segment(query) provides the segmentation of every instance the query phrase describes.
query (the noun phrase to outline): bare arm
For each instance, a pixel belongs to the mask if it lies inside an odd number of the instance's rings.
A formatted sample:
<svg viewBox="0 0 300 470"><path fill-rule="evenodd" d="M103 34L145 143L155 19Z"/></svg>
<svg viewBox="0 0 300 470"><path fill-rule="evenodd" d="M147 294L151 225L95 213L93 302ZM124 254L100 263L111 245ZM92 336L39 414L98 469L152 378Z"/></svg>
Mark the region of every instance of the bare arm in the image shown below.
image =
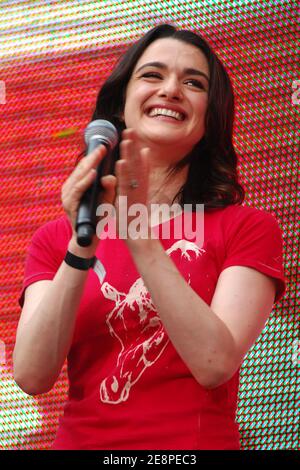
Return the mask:
<svg viewBox="0 0 300 470"><path fill-rule="evenodd" d="M14 375L16 382L26 393L34 395L47 392L51 389L59 374L69 351L73 335L77 312L87 276L87 272L78 270L69 266L63 261L52 281L40 281L33 284L26 289L24 306L22 310L17 332L15 348L13 353ZM105 150L100 148L85 158L63 185L62 194L63 206L69 218L73 228L73 235L67 248L70 252L82 258L90 258L94 256L98 242L96 235L91 247L81 248L76 241L76 234L74 229L78 204L83 193L90 185L96 174L95 169L105 154ZM103 196L103 201L109 201L114 194L115 177L110 176L101 179L105 190Z"/></svg>
<svg viewBox="0 0 300 470"><path fill-rule="evenodd" d="M16 342L13 355L15 381L27 394L35 394L44 393L50 390L58 377L69 350L73 334L77 311L87 276L87 271L76 270L63 262L52 281L40 281L33 284L26 289L24 306L22 312L17 331ZM80 250L76 249L75 243L70 242L69 247L71 252L80 256Z"/></svg>
<svg viewBox="0 0 300 470"><path fill-rule="evenodd" d="M128 237L127 244L138 269L173 345L197 381L206 388L214 388L229 380L238 369L245 355L260 334L273 306L275 291L275 281L257 270L241 266L232 266L225 269L220 274L211 305L207 304L189 285L182 276L173 262L165 252L159 240L149 238L133 240ZM151 167L151 153L146 149L141 152L136 144L138 138L134 130L126 129L123 133L123 140L121 144L121 159L116 164L119 194L128 197L128 207L135 202L148 204L149 180L149 167ZM138 187L132 190L130 184L132 177L139 182Z"/></svg>
<svg viewBox="0 0 300 470"><path fill-rule="evenodd" d="M234 266L226 268L220 275L212 301L210 306L198 296L181 275L172 261L164 251L158 240L132 240L127 242L131 250L134 260L155 305L172 343L199 383L207 388L213 388L229 380L239 367L245 355L260 334L271 311L273 305L275 293L275 283L273 279L253 269L241 266Z"/></svg>

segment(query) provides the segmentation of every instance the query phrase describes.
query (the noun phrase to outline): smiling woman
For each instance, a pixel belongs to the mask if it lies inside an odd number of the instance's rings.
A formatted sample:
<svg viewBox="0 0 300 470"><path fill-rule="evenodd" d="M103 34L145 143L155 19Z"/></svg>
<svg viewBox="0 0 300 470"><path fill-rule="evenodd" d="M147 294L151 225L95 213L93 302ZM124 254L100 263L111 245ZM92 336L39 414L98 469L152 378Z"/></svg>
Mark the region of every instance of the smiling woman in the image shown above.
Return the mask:
<svg viewBox="0 0 300 470"><path fill-rule="evenodd" d="M170 165L174 165L185 157L204 136L204 124L208 99L207 83L205 78L209 73L207 60L204 55L197 47L172 38L163 38L151 43L138 61L127 86L124 113L124 119L127 128L134 128L142 145L152 147L157 162L150 162L159 166L165 161ZM202 76L202 81L195 78L195 74ZM172 152L165 151L172 144ZM154 62L155 57L160 57L160 62Z"/></svg>
<svg viewBox="0 0 300 470"><path fill-rule="evenodd" d="M227 72L215 54L199 35L167 25L161 25L151 30L127 51L99 92L93 119L107 119L116 126L121 141L111 153L110 173L102 178L101 204L114 204L117 216L122 215L124 197L128 208L138 204L147 209L151 203L171 206L174 201L184 209L190 203L189 223L196 225L193 240L186 237L162 236L163 223L157 225L158 236L152 237L152 226L146 228L147 237L132 238L127 227L127 237L95 238L91 246L82 248L77 242L75 223L81 197L94 180L97 167L107 151L103 146L83 158L63 185L62 202L66 215L41 227L34 236L28 252L25 278L20 300L23 306L14 353L15 380L29 394L45 393L53 386L67 356L70 386L69 395L53 448L61 449L239 449L239 432L235 420L240 364L262 330L274 303L282 297L285 287L282 258L282 240L278 224L271 214L241 205L245 193L238 181L237 158L232 142L233 110L233 92ZM197 219L196 207L204 204L204 218ZM168 223L175 227L179 220L176 214ZM88 272L83 266L94 267Z"/></svg>
<svg viewBox="0 0 300 470"><path fill-rule="evenodd" d="M204 39L189 30L179 30L169 25L162 25L151 30L129 49L120 60L116 67L99 92L93 119L109 119L117 128L120 135L128 125L124 120L124 107L130 111L130 105L126 100L128 93L130 98L131 83L138 84L142 94L144 89L151 93L151 89L157 92L150 103L140 103L140 113L150 111L149 106L158 104L160 108L165 108L167 102L167 108L180 113L184 118L193 103L200 105L195 116L192 112L182 127L186 132L191 143L198 133L202 136L187 153L183 151L188 142L183 142L178 131L176 146L173 139L172 152L161 152L163 159L171 158L169 170L173 177L182 171L185 176L174 199L181 203L205 203L206 208L224 207L229 204L242 203L244 196L244 189L238 182L236 153L232 143L234 112L234 98L230 79L223 65ZM111 172L114 171L115 163L119 158L119 147L114 151L111 163ZM148 139L148 132L160 134L158 126L154 127L149 125L143 136ZM161 141L175 138L172 130L172 137L167 130L161 136ZM184 104L181 96L176 96L178 92L187 94ZM176 87L174 97L169 97L172 87ZM191 124L197 124L195 128Z"/></svg>

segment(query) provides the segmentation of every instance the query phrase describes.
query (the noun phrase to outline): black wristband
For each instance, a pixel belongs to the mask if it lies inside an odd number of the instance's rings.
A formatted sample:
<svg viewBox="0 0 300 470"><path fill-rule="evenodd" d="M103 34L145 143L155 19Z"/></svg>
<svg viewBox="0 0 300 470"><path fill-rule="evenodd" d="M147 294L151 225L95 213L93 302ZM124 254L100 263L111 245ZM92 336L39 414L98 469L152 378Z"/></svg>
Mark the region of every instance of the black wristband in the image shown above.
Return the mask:
<svg viewBox="0 0 300 470"><path fill-rule="evenodd" d="M75 255L67 251L64 261L70 266L76 269L77 269L85 271L94 266L94 264L96 259L95 255L93 258L82 258Z"/></svg>

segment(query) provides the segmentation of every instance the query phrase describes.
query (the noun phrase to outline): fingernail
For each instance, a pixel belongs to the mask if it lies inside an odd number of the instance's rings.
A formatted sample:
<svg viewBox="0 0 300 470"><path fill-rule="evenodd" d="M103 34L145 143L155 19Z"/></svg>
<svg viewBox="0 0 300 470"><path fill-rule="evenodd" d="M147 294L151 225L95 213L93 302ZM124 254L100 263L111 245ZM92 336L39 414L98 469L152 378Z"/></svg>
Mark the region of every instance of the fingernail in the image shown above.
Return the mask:
<svg viewBox="0 0 300 470"><path fill-rule="evenodd" d="M94 154L96 157L99 156L100 152L101 154L101 145L99 146L94 150Z"/></svg>

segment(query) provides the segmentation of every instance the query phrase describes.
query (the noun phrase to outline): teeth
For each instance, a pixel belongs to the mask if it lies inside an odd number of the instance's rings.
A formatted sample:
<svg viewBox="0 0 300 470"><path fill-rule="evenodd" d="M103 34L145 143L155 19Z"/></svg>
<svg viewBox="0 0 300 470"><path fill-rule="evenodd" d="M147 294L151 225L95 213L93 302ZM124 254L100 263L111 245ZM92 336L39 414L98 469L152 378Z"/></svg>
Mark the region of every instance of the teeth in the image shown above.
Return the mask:
<svg viewBox="0 0 300 470"><path fill-rule="evenodd" d="M163 108L152 108L149 113L149 116L152 117L160 115L169 116L176 119L176 120L180 120L180 121L184 119L184 116L180 113L169 109Z"/></svg>

